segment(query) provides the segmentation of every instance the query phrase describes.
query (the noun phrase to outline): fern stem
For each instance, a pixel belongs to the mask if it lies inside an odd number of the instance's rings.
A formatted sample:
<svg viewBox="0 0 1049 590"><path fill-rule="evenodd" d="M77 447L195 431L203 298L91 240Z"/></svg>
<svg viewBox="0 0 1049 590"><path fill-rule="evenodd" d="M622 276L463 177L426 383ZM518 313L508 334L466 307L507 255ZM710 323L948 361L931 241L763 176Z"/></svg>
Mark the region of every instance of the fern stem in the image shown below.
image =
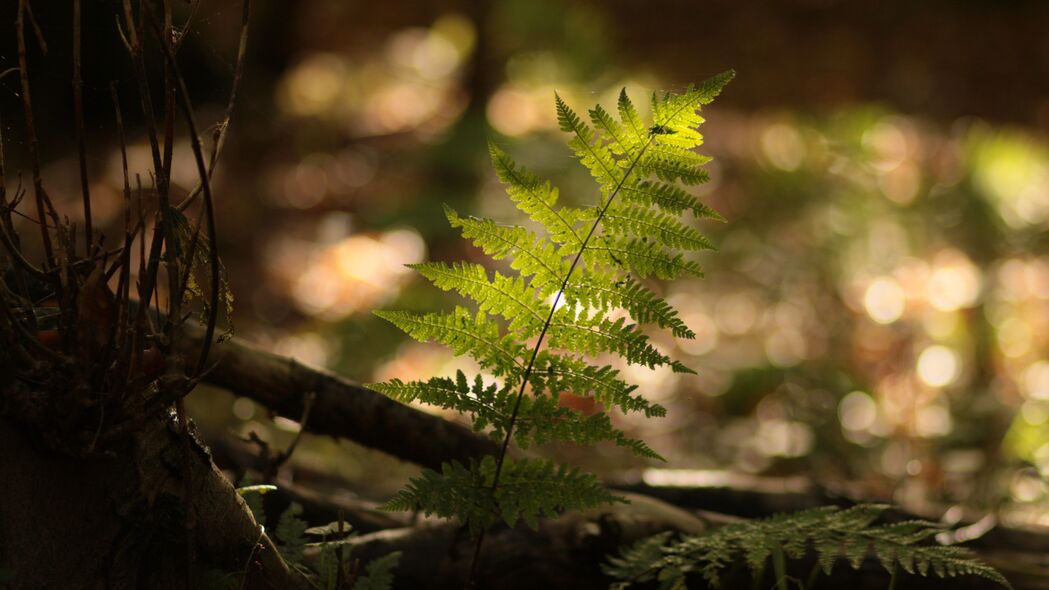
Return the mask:
<svg viewBox="0 0 1049 590"><path fill-rule="evenodd" d="M548 315L544 323L523 376L497 460L496 467L490 491L493 495L497 489L501 472L519 413L521 402L539 352L568 283L582 256L610 206L656 136L652 135L639 151L608 198L581 244L580 248L575 256L555 297ZM483 530L478 536L465 588L472 588L485 535Z"/></svg>
<svg viewBox="0 0 1049 590"><path fill-rule="evenodd" d="M776 586L777 590L788 590L788 580L786 570L786 562L784 553L781 546L776 546L772 553L773 572L776 579Z"/></svg>
<svg viewBox="0 0 1049 590"><path fill-rule="evenodd" d="M887 590L895 590L898 578L898 568L893 567L892 571L891 576Z"/></svg>
<svg viewBox="0 0 1049 590"><path fill-rule="evenodd" d="M821 570L818 561L813 566L811 570L804 586L804 590L812 590L815 586L816 581L818 578Z"/></svg>
<svg viewBox="0 0 1049 590"><path fill-rule="evenodd" d="M612 204L644 155L655 139L656 133L650 131L648 139L626 169L615 188L609 195L581 244L567 272L555 297L531 355L529 362L523 374L520 386L496 463L496 468L490 490L493 496L497 489L501 472L519 413L523 396L539 352L565 290L588 245ZM485 535L483 529L476 542L468 576L464 587L469 590L473 584ZM680 106L673 114L672 117L686 108L693 108L692 101Z"/></svg>

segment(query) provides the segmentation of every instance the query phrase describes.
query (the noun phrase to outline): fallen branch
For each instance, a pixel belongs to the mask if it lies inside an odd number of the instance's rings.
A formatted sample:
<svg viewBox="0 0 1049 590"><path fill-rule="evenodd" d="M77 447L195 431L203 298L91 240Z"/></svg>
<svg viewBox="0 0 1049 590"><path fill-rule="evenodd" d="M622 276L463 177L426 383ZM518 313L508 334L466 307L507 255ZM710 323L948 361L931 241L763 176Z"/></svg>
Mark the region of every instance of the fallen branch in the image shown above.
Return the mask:
<svg viewBox="0 0 1049 590"><path fill-rule="evenodd" d="M629 495L630 504L619 504L584 512L570 513L555 519L543 519L535 531L522 525L515 528L490 531L475 580L477 588L497 588L501 590L544 588L603 589L608 587L608 582L598 568L608 555L617 552L620 547L659 532L672 529L696 534L706 527L704 521L685 511L651 498ZM403 551L400 563L395 571L394 588L462 589L470 567L474 541L459 527L450 523L387 530L365 535L351 541L354 558L365 562L393 551Z"/></svg>
<svg viewBox="0 0 1049 590"><path fill-rule="evenodd" d="M266 352L235 339L214 346L210 357L215 366L202 377L205 381L262 404L279 415L292 420L301 419L307 394L315 394L307 431L316 434L345 438L421 466L439 470L442 463L454 459L463 461L495 453L499 450L495 442L458 425L402 404L324 370L307 367L293 359ZM203 341L203 328L187 323L184 327L187 337L182 340L185 355L190 358L198 353Z"/></svg>

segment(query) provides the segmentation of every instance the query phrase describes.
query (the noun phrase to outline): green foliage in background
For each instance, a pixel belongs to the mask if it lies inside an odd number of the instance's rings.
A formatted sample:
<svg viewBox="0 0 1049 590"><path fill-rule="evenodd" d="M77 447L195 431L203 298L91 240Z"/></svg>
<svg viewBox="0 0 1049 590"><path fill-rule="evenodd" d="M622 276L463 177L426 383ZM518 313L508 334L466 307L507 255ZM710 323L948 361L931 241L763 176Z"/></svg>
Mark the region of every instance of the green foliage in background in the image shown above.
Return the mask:
<svg viewBox="0 0 1049 590"><path fill-rule="evenodd" d="M351 542L357 535L346 522L333 522L323 526L311 527L301 518L303 507L294 501L280 515L274 535L280 555L290 567L300 572L314 589L333 590L341 587L356 590L387 590L392 587L395 570L402 552L394 552L368 562L362 569L357 560L352 559ZM277 488L271 485L245 485L237 489L258 523L264 523L266 518L260 496ZM223 575L210 581L212 588L241 588L235 576Z"/></svg>

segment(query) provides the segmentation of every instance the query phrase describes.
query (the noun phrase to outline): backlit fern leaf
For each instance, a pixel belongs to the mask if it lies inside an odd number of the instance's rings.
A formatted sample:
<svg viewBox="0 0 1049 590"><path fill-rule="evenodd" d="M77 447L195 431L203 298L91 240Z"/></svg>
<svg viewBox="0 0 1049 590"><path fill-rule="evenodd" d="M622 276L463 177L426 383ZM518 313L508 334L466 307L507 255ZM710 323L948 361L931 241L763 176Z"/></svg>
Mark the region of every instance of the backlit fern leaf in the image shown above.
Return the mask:
<svg viewBox="0 0 1049 590"><path fill-rule="evenodd" d="M843 558L856 570L866 558L874 558L890 573L899 568L909 573L947 578L962 576L978 576L1010 589L1010 584L998 571L976 559L971 552L961 547L920 544L943 529L926 521L910 521L902 523L874 524L887 507L882 505L860 505L843 510L833 507L825 507L720 527L708 533L683 537L676 541L666 534L642 541L613 558L603 567L605 573L621 581L614 587L621 588L657 579L664 584L660 587L685 588L688 574L695 571L710 586L719 587L727 567L742 558L752 571L760 572L777 551L793 560L804 557L810 550L814 551L823 572L829 575L836 561Z"/></svg>
<svg viewBox="0 0 1049 590"><path fill-rule="evenodd" d="M583 164L597 181L601 189L602 194L606 197L614 192L623 177L622 171L611 151L587 124L557 95L555 99L559 126L562 131L574 134L573 138L569 141L569 145Z"/></svg>
<svg viewBox="0 0 1049 590"><path fill-rule="evenodd" d="M482 367L491 369L495 375L509 375L514 373L521 363L519 358L524 352L524 346L511 337L502 335L498 325L482 312L474 313L462 307L458 307L450 314L431 313L427 314L417 314L405 312L380 311L375 314L392 323L416 340L438 342L449 347L457 354L470 354Z"/></svg>
<svg viewBox="0 0 1049 590"><path fill-rule="evenodd" d="M656 177L661 180L671 182L678 180L687 185L698 185L709 180L708 174L698 166L710 159L701 158L692 152L684 151L675 154L673 150L656 148L644 154L637 162L637 168L642 172ZM694 157L684 157L684 154L689 154Z"/></svg>
<svg viewBox="0 0 1049 590"><path fill-rule="evenodd" d="M648 337L633 324L627 325L624 319L610 320L598 315L589 315L585 312L577 312L565 307L553 316L549 330L550 345L555 348L595 355L605 352L613 352L623 357L627 362L652 368L665 365L672 365L671 359L654 348L648 341Z"/></svg>
<svg viewBox="0 0 1049 590"><path fill-rule="evenodd" d="M619 308L626 310L635 321L642 324L653 323L662 328L670 329L675 337L691 339L696 336L679 317L677 311L642 284L629 278L617 281L603 274L589 274L572 281L563 292L566 304L577 304L591 307L606 311Z"/></svg>
<svg viewBox="0 0 1049 590"><path fill-rule="evenodd" d="M451 265L440 263L422 263L409 266L427 278L436 286L444 290L454 290L476 302L481 310L489 314L498 315L509 321L509 330L517 333L523 338L531 337L541 330L548 307L536 298L535 291L523 277L508 277L495 271L493 280L489 280L487 271L481 264L457 263Z"/></svg>
<svg viewBox="0 0 1049 590"><path fill-rule="evenodd" d="M463 237L470 240L488 255L497 260L512 257L511 267L520 272L521 276L534 276L536 285L542 295L547 295L555 291L563 278L568 272L569 265L553 244L522 227L498 225L493 220L470 217L461 217L453 210L446 207L446 214L452 227L461 228Z"/></svg>
<svg viewBox="0 0 1049 590"><path fill-rule="evenodd" d="M547 181L545 182L524 168L517 166L509 156L494 144L490 144L489 149L494 168L501 181L506 185L508 194L520 209L537 222L543 225L552 240L559 243L571 242L577 244L582 244L582 238L574 227L589 214L584 210L555 206L558 198L558 190Z"/></svg>
<svg viewBox="0 0 1049 590"><path fill-rule="evenodd" d="M448 222L490 258L508 261L511 271L492 272L475 263L428 263L412 265L436 286L474 301L477 311L461 307L448 314L378 313L418 340L440 342L459 355L471 355L489 375L469 378L463 373L407 383L396 379L373 387L402 402L418 401L469 414L476 430L524 446L561 440L586 445L608 440L645 457L660 458L651 448L616 428L610 412L622 411L662 417L666 410L646 400L610 366L593 366L586 357L611 353L635 365L692 372L653 346L642 324L670 330L675 337L695 337L676 311L643 281L649 277L671 279L686 275L702 276L701 268L684 254L712 248L710 242L682 216L718 219L718 215L681 187L706 181L702 166L710 159L692 150L703 142L695 127L703 120L697 113L732 76L728 72L682 94L654 95L652 124L645 124L624 90L620 95L615 115L599 105L588 111L590 126L559 96L554 96L559 128L570 134L569 147L598 184L598 196L590 208L560 205L558 188L519 165L499 147L489 145L493 169L515 205L539 227L535 230L459 214L446 206ZM592 477L543 460L510 461L502 456L468 464L450 463L440 473L425 471L387 504L388 509L416 509L458 519L476 532L501 520L511 525L522 519L533 526L539 516L615 500ZM591 397L602 405L587 413L562 404L561 393Z"/></svg>
<svg viewBox="0 0 1049 590"><path fill-rule="evenodd" d="M374 385L376 390L396 400L407 403L417 400L427 404L460 412L469 412L473 415L475 429L480 430L491 424L505 428L510 413L503 411L504 401L508 394L507 389L492 383L486 384L480 375L476 376L471 384L462 371L457 371L455 379L443 377L434 377L426 381L404 382L398 379Z"/></svg>
<svg viewBox="0 0 1049 590"><path fill-rule="evenodd" d="M643 241L653 239L671 249L690 250L712 249L713 247L698 231L679 222L672 215L653 209L632 205L618 205L609 209L605 217L606 228L612 232L639 237Z"/></svg>
<svg viewBox="0 0 1049 590"><path fill-rule="evenodd" d="M627 201L644 204L652 204L669 213L678 215L685 211L690 211L697 217L725 221L717 212L700 202L696 197L674 184L646 180L637 182L625 183L621 190L622 198Z"/></svg>
<svg viewBox="0 0 1049 590"><path fill-rule="evenodd" d="M695 262L686 258L680 253L670 251L653 240L646 241L636 237L613 236L589 245L583 257L590 265L608 268L622 267L643 278L654 277L661 279L675 279L684 276L703 277L702 268Z"/></svg>
<svg viewBox="0 0 1049 590"><path fill-rule="evenodd" d="M557 355L544 351L537 356L534 370L528 383L534 391L541 392L546 391L555 396L565 391L578 395L591 395L599 402L608 407L617 407L625 412L643 412L648 417L665 415L665 409L657 404L652 404L642 396L630 395L638 388L618 378L618 371L609 366L595 367L577 358Z"/></svg>

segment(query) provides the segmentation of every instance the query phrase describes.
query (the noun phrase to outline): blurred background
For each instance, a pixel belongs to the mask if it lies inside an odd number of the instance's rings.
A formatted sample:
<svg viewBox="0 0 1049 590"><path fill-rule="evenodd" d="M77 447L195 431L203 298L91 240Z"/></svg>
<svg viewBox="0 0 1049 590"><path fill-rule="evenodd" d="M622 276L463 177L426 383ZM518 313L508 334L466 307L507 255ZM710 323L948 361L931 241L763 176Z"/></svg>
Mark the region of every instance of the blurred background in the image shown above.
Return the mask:
<svg viewBox="0 0 1049 590"><path fill-rule="evenodd" d="M375 308L445 311L455 299L430 287L402 265L423 260L482 259L446 225L441 204L511 222L520 220L488 167L485 142L493 140L534 171L553 179L569 202L591 202L595 189L555 128L554 90L578 110L612 102L622 86L642 105L653 89L677 89L733 67L738 77L706 112L704 131L712 181L698 191L728 222L701 224L720 251L700 257L707 278L659 287L698 336L690 342L655 333L655 343L698 371L696 377L622 366L641 393L669 408L664 420L616 416L617 423L667 457L667 465L647 465L614 448L547 450L608 477L660 485L702 483L724 473L799 478L912 507L958 505L999 512L1007 522L1049 524L1049 70L1049 4L1035 0L957 0L849 2L843 0L677 1L462 0L375 2L304 0L256 3L241 97L216 180L221 250L235 298L236 335L360 382L448 375L468 366L441 347L415 343L369 312ZM110 11L85 7L85 77L95 220L120 228L122 174L107 84L117 78L129 105L134 99ZM49 190L75 218L79 196L68 79L68 8L40 2L35 10L50 53L30 56ZM176 23L192 18L181 55L202 128L221 119L235 61L240 4L225 0L204 0L198 5L176 2ZM380 499L399 487L414 468L346 443L307 438L280 477L335 472L355 493ZM251 401L209 389L191 396L191 413L209 432L257 435L279 447L293 438L297 423L271 418ZM0 77L0 109L9 171L25 168L17 75ZM140 123L128 108L131 168L148 169L150 155ZM175 182L187 191L196 181L187 140L175 145ZM0 72L17 64L11 35L4 35ZM0 13L9 30L13 5Z"/></svg>

